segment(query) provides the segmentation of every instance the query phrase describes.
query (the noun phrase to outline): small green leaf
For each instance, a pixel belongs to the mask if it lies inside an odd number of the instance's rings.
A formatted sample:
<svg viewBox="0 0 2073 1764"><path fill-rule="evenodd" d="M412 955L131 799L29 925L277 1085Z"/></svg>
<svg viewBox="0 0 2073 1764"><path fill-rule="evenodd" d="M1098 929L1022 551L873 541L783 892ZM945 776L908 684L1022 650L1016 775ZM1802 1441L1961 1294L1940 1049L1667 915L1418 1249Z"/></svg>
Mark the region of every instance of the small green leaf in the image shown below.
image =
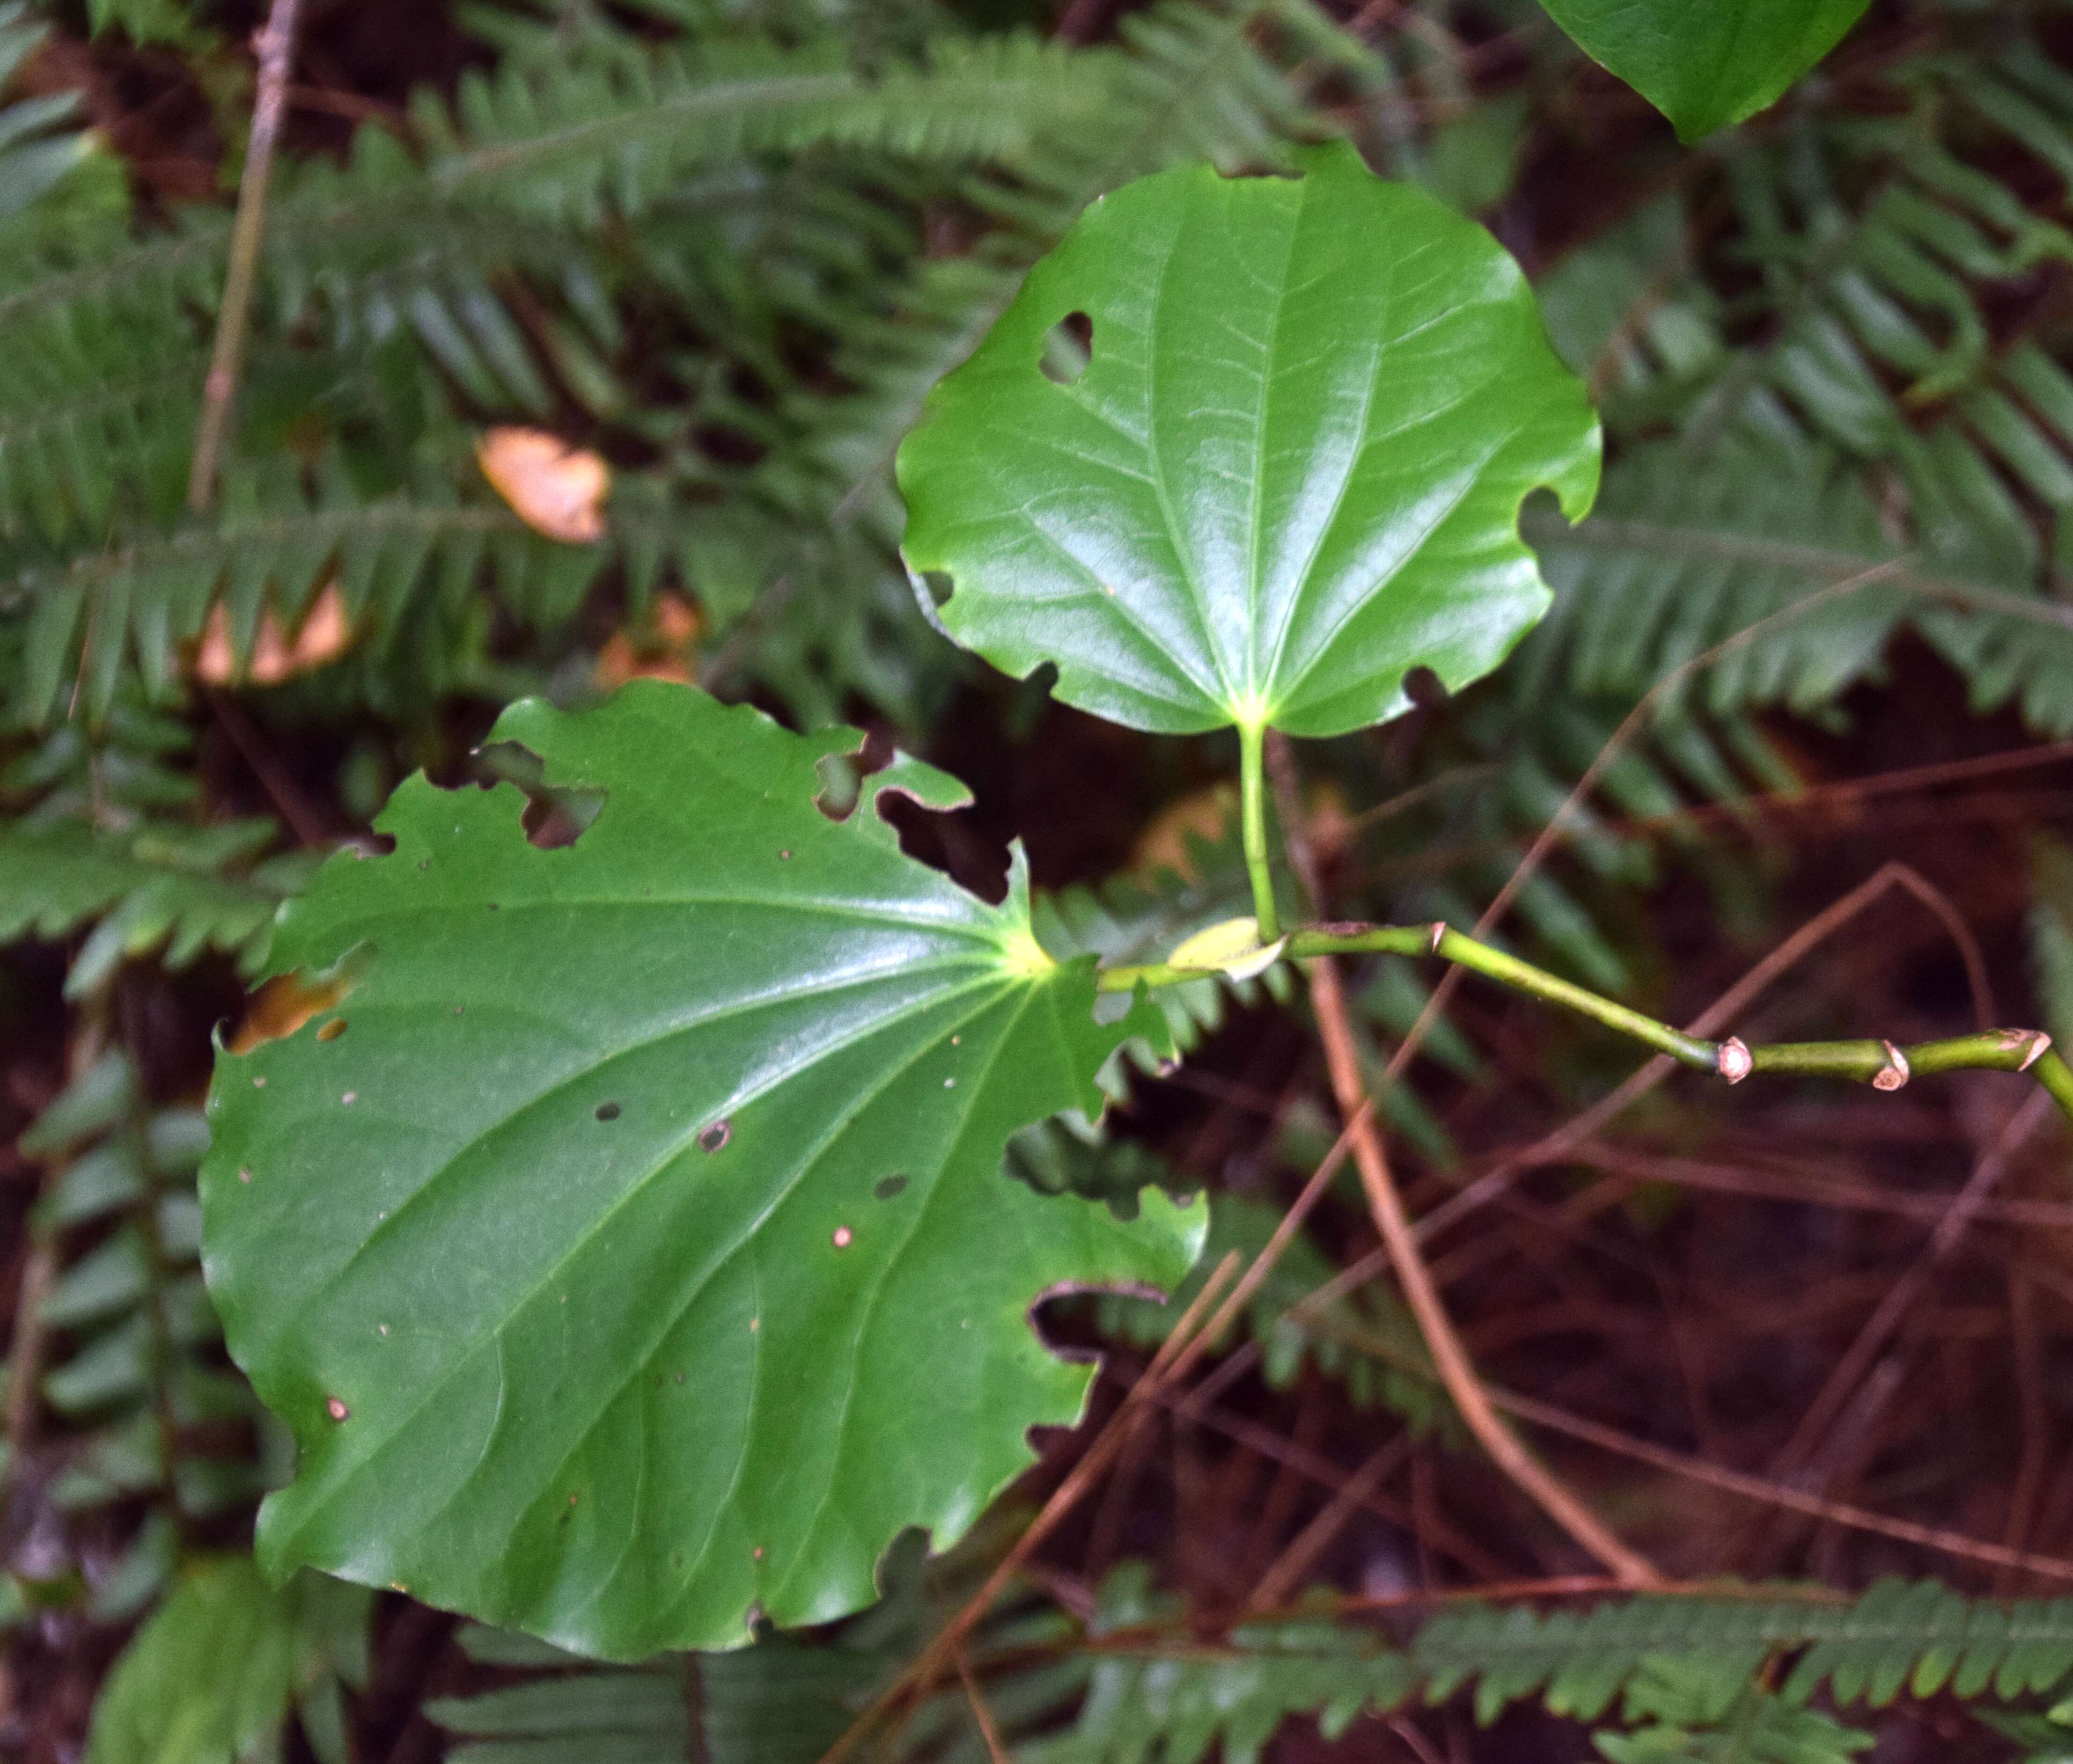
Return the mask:
<svg viewBox="0 0 2073 1764"><path fill-rule="evenodd" d="M802 737L688 689L641 681L581 717L525 702L493 732L538 755L544 787L601 793L604 806L571 846L530 845L516 787L445 792L413 779L381 817L393 855L334 859L282 919L274 964L353 976L337 1015L218 1067L203 1186L207 1269L233 1353L299 1440L299 1474L262 1512L261 1556L275 1569L305 1561L613 1658L745 1643L752 1610L789 1625L835 1618L872 1601L879 1555L910 1523L946 1547L1030 1458L1027 1429L1078 1417L1091 1375L1050 1355L1028 1325L1028 1306L1061 1285L1173 1285L1199 1247L1202 1214L1148 1192L1134 1220L1074 1199L1045 1199L1002 1173L1008 1136L1062 1108L1099 1109L1095 1072L1126 1035L1160 1034L1150 1007L1097 1026L1091 961L1055 965L1032 935L1020 865L1008 903L991 907L903 853L877 803L891 789L942 807L964 799L954 779L904 759L871 779L845 821L816 808L817 761L855 749L852 731Z"/></svg>
<svg viewBox="0 0 2073 1764"><path fill-rule="evenodd" d="M1543 0L1548 11L1588 55L1635 88L1673 122L1681 139L1692 142L1768 107L1837 43L1865 10L1869 0Z"/></svg>
<svg viewBox="0 0 2073 1764"><path fill-rule="evenodd" d="M1302 177L1226 179L1201 166L1145 178L1098 203L1040 265L971 359L938 384L897 462L909 512L904 553L917 577L947 574L954 590L938 615L951 635L1017 676L1055 663L1058 697L1132 727L1182 734L1236 724L1327 737L1384 719L1404 708L1403 676L1422 665L1457 688L1494 668L1550 600L1516 527L1519 504L1535 487L1552 486L1572 520L1587 510L1597 484L1600 434L1582 385L1555 356L1522 272L1488 234L1422 191L1376 180L1343 145L1305 154ZM1090 353L1077 377L1049 339L1090 328Z"/></svg>
<svg viewBox="0 0 2073 1764"><path fill-rule="evenodd" d="M118 1658L95 1705L85 1764L237 1764L278 1754L280 1731L293 1701L322 1684L364 1680L369 1597L365 1591L305 1573L278 1589L269 1587L249 1556L212 1561L187 1575Z"/></svg>

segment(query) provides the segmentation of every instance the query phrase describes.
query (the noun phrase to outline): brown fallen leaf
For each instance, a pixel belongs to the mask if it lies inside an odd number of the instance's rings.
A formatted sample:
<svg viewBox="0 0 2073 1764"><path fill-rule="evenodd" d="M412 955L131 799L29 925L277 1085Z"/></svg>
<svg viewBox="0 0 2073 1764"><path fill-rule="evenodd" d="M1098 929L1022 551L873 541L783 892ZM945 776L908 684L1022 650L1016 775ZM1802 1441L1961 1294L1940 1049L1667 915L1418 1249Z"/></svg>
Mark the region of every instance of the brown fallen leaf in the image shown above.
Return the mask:
<svg viewBox="0 0 2073 1764"><path fill-rule="evenodd" d="M609 487L609 468L597 453L575 448L551 432L517 426L500 426L488 430L476 444L477 459L486 478L523 521L546 536L567 543L587 543L600 539L604 530L601 505Z"/></svg>
<svg viewBox="0 0 2073 1764"><path fill-rule="evenodd" d="M703 626L699 611L679 594L666 590L655 598L646 628L620 630L607 640L598 654L593 676L600 689L609 692L633 678L656 678L689 684L694 680L697 643Z"/></svg>
<svg viewBox="0 0 2073 1764"><path fill-rule="evenodd" d="M191 666L194 679L210 686L247 684L270 685L327 664L348 648L354 636L342 594L334 583L322 589L291 640L270 610L263 615L251 654L242 670L237 665L232 645L228 610L220 600L212 610Z"/></svg>

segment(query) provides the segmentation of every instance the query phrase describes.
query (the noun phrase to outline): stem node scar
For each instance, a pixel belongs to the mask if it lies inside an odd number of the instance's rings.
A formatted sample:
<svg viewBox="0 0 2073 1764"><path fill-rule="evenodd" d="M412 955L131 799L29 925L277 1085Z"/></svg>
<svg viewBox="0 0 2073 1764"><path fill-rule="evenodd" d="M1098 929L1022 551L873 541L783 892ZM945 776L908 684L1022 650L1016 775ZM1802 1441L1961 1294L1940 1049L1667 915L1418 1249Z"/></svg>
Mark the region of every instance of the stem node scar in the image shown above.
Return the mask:
<svg viewBox="0 0 2073 1764"><path fill-rule="evenodd" d="M1729 1037L1720 1045L1716 1057L1716 1066L1719 1075L1730 1084L1738 1083L1749 1076L1754 1068L1754 1059L1748 1045L1738 1037Z"/></svg>
<svg viewBox="0 0 2073 1764"><path fill-rule="evenodd" d="M1907 1083L1911 1075L1909 1063L1906 1055L1898 1046L1890 1040L1881 1040L1887 1057L1887 1063L1870 1079L1873 1088L1885 1092L1898 1091Z"/></svg>
<svg viewBox="0 0 2073 1764"><path fill-rule="evenodd" d="M2005 1051L2012 1051L2020 1047L2026 1050L2016 1070L2026 1072L2052 1045L2052 1037L2046 1031L2034 1030L2003 1030L1999 1031L2000 1046Z"/></svg>

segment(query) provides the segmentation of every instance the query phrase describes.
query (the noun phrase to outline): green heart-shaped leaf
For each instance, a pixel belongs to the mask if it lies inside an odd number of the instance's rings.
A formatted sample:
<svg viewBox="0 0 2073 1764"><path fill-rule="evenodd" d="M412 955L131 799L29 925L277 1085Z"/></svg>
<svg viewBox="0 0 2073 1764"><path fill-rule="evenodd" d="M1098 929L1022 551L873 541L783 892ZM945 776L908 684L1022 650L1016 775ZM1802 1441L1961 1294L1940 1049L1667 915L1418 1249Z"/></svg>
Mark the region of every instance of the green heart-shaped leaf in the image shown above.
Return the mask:
<svg viewBox="0 0 2073 1764"><path fill-rule="evenodd" d="M1033 1192L1002 1172L1007 1137L1056 1110L1100 1106L1094 1074L1126 1034L1158 1033L1150 1007L1098 1026L1091 963L1054 966L1032 937L1023 883L995 909L902 853L875 800L888 787L947 807L964 797L954 779L905 759L874 777L844 822L816 808L817 760L856 744L851 732L802 737L686 688L637 682L588 715L518 705L496 730L538 754L548 784L604 792L596 821L562 849L528 843L519 792L402 786L381 820L393 855L334 859L282 919L274 968L344 972L352 984L336 1015L220 1066L210 1108L215 1145L202 1175L207 1269L233 1353L299 1440L299 1474L262 1512L259 1547L270 1569L304 1562L615 1657L744 1642L752 1608L784 1624L828 1619L870 1602L879 1554L909 1524L949 1544L1029 1459L1026 1429L1078 1417L1090 1373L1046 1351L1026 1313L1060 1285L1172 1285L1198 1247L1201 1215L1148 1191L1138 1218Z"/></svg>
<svg viewBox="0 0 2073 1764"><path fill-rule="evenodd" d="M1832 49L1865 10L1869 0L1543 0L1547 10L1588 55L1642 93L1673 123L1680 138L1691 142L1766 108Z"/></svg>
<svg viewBox="0 0 2073 1764"><path fill-rule="evenodd" d="M1587 511L1598 481L1599 430L1581 384L1556 357L1523 273L1486 232L1420 191L1375 179L1343 145L1309 154L1302 177L1227 179L1201 166L1141 179L1097 204L1041 265L971 360L938 384L897 459L909 515L903 549L917 575L947 574L954 589L938 615L954 638L1017 676L1054 662L1060 698L1131 726L1177 734L1232 725L1325 737L1379 721L1404 708L1403 675L1422 664L1457 688L1493 668L1545 609L1550 598L1516 529L1519 504L1535 487L1552 486L1572 520ZM1072 379L1055 332L1090 322L1090 356Z"/></svg>

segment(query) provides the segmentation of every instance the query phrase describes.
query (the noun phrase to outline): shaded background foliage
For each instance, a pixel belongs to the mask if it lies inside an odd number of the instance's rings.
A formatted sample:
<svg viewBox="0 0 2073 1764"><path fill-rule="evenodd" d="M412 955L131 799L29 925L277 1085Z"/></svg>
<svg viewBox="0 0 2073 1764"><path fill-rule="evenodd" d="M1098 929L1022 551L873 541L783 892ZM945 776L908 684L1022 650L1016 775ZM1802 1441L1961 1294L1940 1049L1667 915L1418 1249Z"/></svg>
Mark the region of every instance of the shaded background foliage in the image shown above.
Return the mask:
<svg viewBox="0 0 2073 1764"><path fill-rule="evenodd" d="M476 747L503 703L526 692L576 706L635 672L692 679L802 726L862 725L875 758L896 739L974 787L973 808L898 813L909 848L997 897L1007 841L1026 841L1048 941L1132 958L1243 909L1222 737L1152 745L987 673L929 630L896 554L891 453L923 393L1090 199L1131 176L1206 157L1227 171L1281 164L1290 143L1347 135L1385 173L1479 216L1533 275L1558 346L1604 411L1609 468L1597 514L1574 532L1539 509L1525 528L1558 595L1556 611L1503 671L1380 730L1304 750L1333 911L1472 921L1623 718L1672 670L1729 637L1827 591L1653 701L1639 736L1565 825L1558 860L1522 894L1511 935L1523 952L1678 1022L1695 1016L1787 933L1901 862L1923 886L1894 886L1785 973L1748 1015L1753 1034L1950 1034L1985 1015L2073 1033L2073 14L2057 4L1881 0L1782 104L1695 147L1521 0L1155 4L309 3L237 424L214 511L183 503L250 87L256 7L109 0L0 14L0 1204L6 1208L12 1393L0 1617L8 1625L0 1742L25 1758L80 1756L91 1704L133 1626L193 1634L207 1610L269 1644L225 1644L224 1684L152 1659L109 1679L105 1733L168 1732L182 1692L253 1717L165 1756L278 1742L295 1758L815 1758L1075 1459L1089 1433L1058 1436L996 1525L925 1572L887 1566L888 1600L825 1635L588 1670L400 1597L344 1613L308 1586L266 1593L239 1565L258 1491L284 1470L278 1432L223 1359L194 1262L194 1113L213 1029L246 1015L241 978L313 857L421 766L439 782L510 771ZM1536 1445L1673 1573L1788 1577L1854 1595L1885 1575L2046 1597L2066 1589L2005 1553L2073 1556L2065 1146L2017 1118L2019 1091L1987 1075L1877 1095L1671 1081L1622 1121L1553 1151L1533 1150L1633 1062L1589 1029L1469 989L1403 1084L1381 1089L1396 1153L1420 1210L1483 1196L1429 1246L1490 1380L1601 1431ZM2040 1652L1962 1636L1944 1650L1935 1590L1857 1626L1902 1638L1867 1658L1823 1655L1830 1610L1803 1588L1765 1621L1695 1607L1684 1648L1655 1656L1467 1615L1418 1626L1428 1600L1573 1574L1579 1565L1466 1445L1384 1283L1356 1195L1335 1194L1261 1297L1224 1363L1238 1367L1139 1441L973 1647L980 1699L1017 1756L2051 1756L2072 1669L2064 1613L2032 1612ZM1039 1188L1133 1190L1148 1178L1215 1196L1219 1244L1256 1246L1329 1142L1329 1094L1294 1001L1205 981L1162 1001L1196 1059L1163 1075L1149 1060L1111 1081L1123 1104L1097 1141L1053 1123L1019 1141L1011 1162ZM550 428L612 470L604 537L560 545L530 530L483 479L475 446L497 423ZM1094 1423L1144 1367L1163 1315L1121 1300L1053 1306L1060 1340L1110 1347ZM973 1702L952 1686L917 1713L900 1743L917 1754L987 1755ZM1424 1001L1397 968L1362 977L1376 1079ZM1238 1646L1192 1654L1263 1588L1341 1596ZM1707 1466L1785 1487L1811 1512L1732 1495ZM346 642L281 659L327 598ZM1337 1270L1366 1281L1300 1322L1285 1313ZM1836 1503L1900 1519L1927 1543L1838 1523Z"/></svg>

